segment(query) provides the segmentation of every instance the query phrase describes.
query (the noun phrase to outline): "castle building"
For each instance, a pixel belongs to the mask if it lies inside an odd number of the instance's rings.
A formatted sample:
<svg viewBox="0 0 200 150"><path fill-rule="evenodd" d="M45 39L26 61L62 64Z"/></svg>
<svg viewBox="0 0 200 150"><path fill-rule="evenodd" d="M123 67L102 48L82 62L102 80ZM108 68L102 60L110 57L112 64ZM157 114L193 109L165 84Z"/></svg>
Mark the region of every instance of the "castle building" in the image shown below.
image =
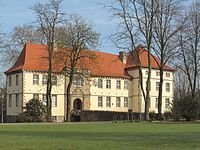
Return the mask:
<svg viewBox="0 0 200 150"><path fill-rule="evenodd" d="M79 112L88 112L85 114L89 115L95 112L100 113L105 115L110 112L127 113L129 109L136 113L144 113L144 101L139 83L139 75L137 67L129 55L125 56L123 51L118 54L120 55L111 54L103 52L94 52L100 59L97 69L89 69L89 79L80 78L76 78L73 82L70 95L71 97L71 104L72 112L79 109ZM46 58L48 53L46 45L27 43L24 47L15 64L5 72L7 83L6 82L7 90L7 121L17 121L17 117L23 110L23 108L28 101L34 98L38 99L45 100L47 78L48 62ZM65 77L62 73L62 67L54 65L53 69L52 84L52 118L57 122L61 122L65 120L66 114L66 85L68 81L68 77ZM169 110L170 103L173 98L173 79L174 69L165 65L164 70L163 97L162 108L163 113ZM157 112L158 102L159 76L158 59L152 55L152 66L151 87L150 96L151 94L150 105L150 111L154 111ZM144 87L146 87L146 81L148 72L147 70L148 62L147 58L148 53L145 49L140 52L140 58L142 65L143 79ZM98 115L96 119L98 121Z"/></svg>

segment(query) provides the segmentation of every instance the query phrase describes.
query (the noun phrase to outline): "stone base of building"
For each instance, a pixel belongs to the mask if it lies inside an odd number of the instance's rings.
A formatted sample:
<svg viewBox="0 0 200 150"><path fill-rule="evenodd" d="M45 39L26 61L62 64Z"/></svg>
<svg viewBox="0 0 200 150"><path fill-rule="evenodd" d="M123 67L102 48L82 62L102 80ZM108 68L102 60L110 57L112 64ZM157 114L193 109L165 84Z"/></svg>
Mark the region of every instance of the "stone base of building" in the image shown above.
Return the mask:
<svg viewBox="0 0 200 150"><path fill-rule="evenodd" d="M137 120L144 119L144 114L140 113L125 112L121 112L105 111L99 111L83 110L82 112L81 110L80 117L80 121L84 122L95 121L114 121L119 120L117 121L130 120L128 121L133 120Z"/></svg>
<svg viewBox="0 0 200 150"><path fill-rule="evenodd" d="M5 122L8 123L14 123L18 122L18 116L8 115L7 114Z"/></svg>

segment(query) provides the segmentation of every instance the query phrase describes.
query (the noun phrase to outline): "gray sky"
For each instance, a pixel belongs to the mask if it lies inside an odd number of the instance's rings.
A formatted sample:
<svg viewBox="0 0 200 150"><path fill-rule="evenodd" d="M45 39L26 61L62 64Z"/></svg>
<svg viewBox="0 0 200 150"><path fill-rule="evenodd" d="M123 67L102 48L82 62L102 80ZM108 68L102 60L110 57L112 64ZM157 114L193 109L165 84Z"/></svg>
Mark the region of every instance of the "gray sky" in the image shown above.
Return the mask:
<svg viewBox="0 0 200 150"><path fill-rule="evenodd" d="M101 51L104 51L112 53L118 53L119 49L118 51L114 46L109 39L109 35L114 31L116 24L111 18L109 13L105 10L101 4L109 1L103 0L64 0L62 4L62 9L64 13L69 14L73 13L77 13L95 24L95 30L101 34L101 38L102 42L101 47L97 48ZM35 16L34 12L29 8L32 6L37 2L40 1L38 2L44 3L48 1L49 0L0 0L0 20L2 23L0 30L4 32L11 32L14 27L17 26L27 24L35 21ZM110 3L113 0L109 0Z"/></svg>

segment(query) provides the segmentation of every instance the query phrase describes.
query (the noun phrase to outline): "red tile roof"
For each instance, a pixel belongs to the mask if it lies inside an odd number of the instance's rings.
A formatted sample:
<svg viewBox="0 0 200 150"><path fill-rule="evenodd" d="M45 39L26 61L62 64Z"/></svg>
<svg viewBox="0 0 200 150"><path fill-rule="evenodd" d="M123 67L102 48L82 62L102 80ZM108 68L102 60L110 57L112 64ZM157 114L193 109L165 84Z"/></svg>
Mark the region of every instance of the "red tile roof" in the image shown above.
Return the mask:
<svg viewBox="0 0 200 150"><path fill-rule="evenodd" d="M91 75L94 76L117 77L122 78L130 78L126 71L127 68L132 68L136 67L131 58L133 58L128 55L126 64L124 63L120 60L118 55L111 54L103 52L99 52L95 51L94 53L95 53L97 61L93 62L88 65L88 60L81 60L81 62L85 62L83 65L85 70L86 69L90 70ZM24 47L21 53L13 67L12 67L5 72L5 74L9 74L13 73L17 71L25 70L46 71L48 70L48 54L47 47L46 45L27 43ZM53 71L56 72L61 72L64 66L60 61L59 65L58 63L53 63ZM144 51L141 56L141 59L143 67L147 67L147 53ZM152 60L152 67L154 68L158 68L158 65L156 65L155 60ZM165 69L171 71L173 71L173 69L167 66L166 65Z"/></svg>
<svg viewBox="0 0 200 150"><path fill-rule="evenodd" d="M126 69L131 68L137 68L137 65L135 65L139 62L138 60L137 53L133 51L132 55L130 52L127 57ZM148 51L147 51L143 48L138 48L137 51L138 49L139 53L140 62L143 68L147 68L148 66ZM158 58L153 55L151 55L151 59L152 63L151 64L153 69L159 69L160 61ZM164 66L164 70L169 71L174 71L176 70L166 65ZM133 61L133 56L135 56L134 60Z"/></svg>

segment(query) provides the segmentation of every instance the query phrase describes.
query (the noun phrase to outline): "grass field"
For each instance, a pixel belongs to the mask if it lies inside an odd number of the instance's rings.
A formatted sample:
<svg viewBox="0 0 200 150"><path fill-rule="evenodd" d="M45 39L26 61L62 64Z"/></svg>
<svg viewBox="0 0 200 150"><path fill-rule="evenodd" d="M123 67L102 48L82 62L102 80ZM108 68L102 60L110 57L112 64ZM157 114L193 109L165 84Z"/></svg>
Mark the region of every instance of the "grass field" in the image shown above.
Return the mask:
<svg viewBox="0 0 200 150"><path fill-rule="evenodd" d="M172 124L150 123L81 123L77 124L22 124L0 125L0 150L200 150L200 124L191 123L187 124Z"/></svg>

